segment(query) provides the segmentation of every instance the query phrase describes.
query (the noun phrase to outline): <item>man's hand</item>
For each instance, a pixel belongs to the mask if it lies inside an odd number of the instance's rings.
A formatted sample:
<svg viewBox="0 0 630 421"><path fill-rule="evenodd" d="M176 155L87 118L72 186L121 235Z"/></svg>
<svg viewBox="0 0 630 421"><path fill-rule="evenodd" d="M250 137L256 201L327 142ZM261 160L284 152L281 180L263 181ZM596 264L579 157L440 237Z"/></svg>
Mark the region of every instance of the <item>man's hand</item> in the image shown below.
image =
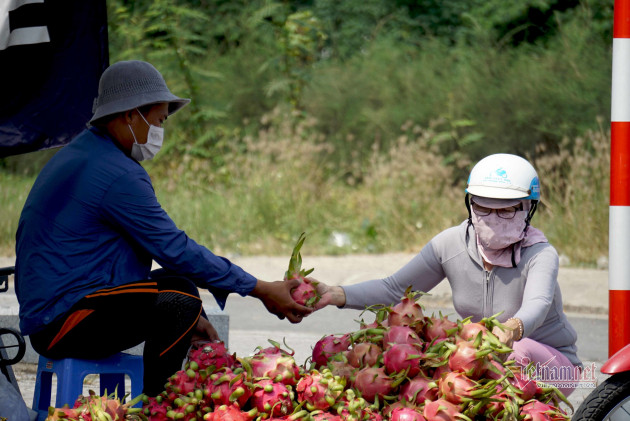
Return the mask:
<svg viewBox="0 0 630 421"><path fill-rule="evenodd" d="M307 307L297 304L290 295L291 290L300 284L300 280L294 279L292 280L269 282L258 280L254 289L249 295L260 299L270 313L274 314L281 319L288 318L291 323L297 323L301 322L303 318L309 315L313 310Z"/></svg>
<svg viewBox="0 0 630 421"><path fill-rule="evenodd" d="M220 340L217 332L210 322L202 316L201 316L194 330L193 335L191 339L191 345L194 345L210 341L218 341Z"/></svg>
<svg viewBox="0 0 630 421"><path fill-rule="evenodd" d="M344 306L346 302L345 292L341 287L335 286L329 286L321 282L317 281L317 290L321 297L319 301L315 304L314 309L317 310L321 309L329 305L334 305L340 308Z"/></svg>

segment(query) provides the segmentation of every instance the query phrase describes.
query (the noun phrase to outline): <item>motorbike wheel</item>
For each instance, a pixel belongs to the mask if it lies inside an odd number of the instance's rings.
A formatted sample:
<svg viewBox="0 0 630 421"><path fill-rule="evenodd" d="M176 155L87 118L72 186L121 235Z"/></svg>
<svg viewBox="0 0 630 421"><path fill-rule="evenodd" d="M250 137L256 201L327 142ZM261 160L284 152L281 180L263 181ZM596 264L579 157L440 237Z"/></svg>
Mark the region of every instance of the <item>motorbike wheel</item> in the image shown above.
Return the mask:
<svg viewBox="0 0 630 421"><path fill-rule="evenodd" d="M623 420L630 420L630 371L613 375L604 381L587 396L573 416L571 420L590 421L601 421L608 420L612 421Z"/></svg>

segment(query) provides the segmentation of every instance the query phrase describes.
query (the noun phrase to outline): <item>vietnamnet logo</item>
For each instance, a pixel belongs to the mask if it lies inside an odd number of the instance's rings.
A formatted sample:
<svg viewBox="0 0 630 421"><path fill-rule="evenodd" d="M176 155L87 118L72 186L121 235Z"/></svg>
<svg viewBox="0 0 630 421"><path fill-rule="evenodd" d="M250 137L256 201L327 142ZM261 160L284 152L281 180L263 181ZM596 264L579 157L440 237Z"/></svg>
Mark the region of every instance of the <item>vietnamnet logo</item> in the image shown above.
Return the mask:
<svg viewBox="0 0 630 421"><path fill-rule="evenodd" d="M568 366L559 366L552 363L557 357L553 356L548 361L535 363L524 357L520 363L522 376L530 381L534 381L539 387L552 386L560 389L593 388L597 387L597 368L594 362L584 367Z"/></svg>

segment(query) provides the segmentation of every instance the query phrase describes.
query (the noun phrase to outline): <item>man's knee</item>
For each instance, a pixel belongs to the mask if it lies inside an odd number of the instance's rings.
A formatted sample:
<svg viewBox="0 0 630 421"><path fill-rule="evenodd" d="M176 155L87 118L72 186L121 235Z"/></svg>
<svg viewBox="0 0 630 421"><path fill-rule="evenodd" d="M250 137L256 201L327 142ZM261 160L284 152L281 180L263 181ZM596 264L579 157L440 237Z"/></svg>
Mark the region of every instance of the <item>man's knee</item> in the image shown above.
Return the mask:
<svg viewBox="0 0 630 421"><path fill-rule="evenodd" d="M151 279L156 281L158 285L158 292L167 291L177 291L200 299L199 290L193 281L187 277L170 272L163 269L160 269L155 271L151 272Z"/></svg>

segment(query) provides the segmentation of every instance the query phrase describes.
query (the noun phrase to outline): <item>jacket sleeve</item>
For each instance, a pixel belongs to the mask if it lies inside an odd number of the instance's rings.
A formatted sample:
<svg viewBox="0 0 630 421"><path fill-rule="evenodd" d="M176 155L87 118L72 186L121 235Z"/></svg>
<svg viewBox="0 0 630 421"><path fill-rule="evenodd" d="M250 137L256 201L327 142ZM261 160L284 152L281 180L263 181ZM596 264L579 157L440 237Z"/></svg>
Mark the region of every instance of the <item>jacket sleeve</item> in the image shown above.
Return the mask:
<svg viewBox="0 0 630 421"><path fill-rule="evenodd" d="M428 292L442 281L445 276L439 259L436 254L432 243L435 239L425 246L413 259L391 276L342 287L346 296L345 308L363 309L367 306L378 304L391 305L400 301L404 295L406 289L410 286L416 291Z"/></svg>
<svg viewBox="0 0 630 421"><path fill-rule="evenodd" d="M558 277L559 259L555 248L550 246L545 248L529 261L529 265L526 284L524 289L523 296L522 305L513 317L521 319L523 323L523 337L527 337L539 327L543 324L552 305L558 284L557 277Z"/></svg>
<svg viewBox="0 0 630 421"><path fill-rule="evenodd" d="M189 277L200 287L207 288L215 297L222 309L228 294L234 292L244 296L250 293L256 285L256 278L228 260L215 255L206 248L198 244L177 227L158 202L148 174L143 170L127 173L115 181L104 196L101 210L106 220L120 231L122 235L127 236L164 268Z"/></svg>

